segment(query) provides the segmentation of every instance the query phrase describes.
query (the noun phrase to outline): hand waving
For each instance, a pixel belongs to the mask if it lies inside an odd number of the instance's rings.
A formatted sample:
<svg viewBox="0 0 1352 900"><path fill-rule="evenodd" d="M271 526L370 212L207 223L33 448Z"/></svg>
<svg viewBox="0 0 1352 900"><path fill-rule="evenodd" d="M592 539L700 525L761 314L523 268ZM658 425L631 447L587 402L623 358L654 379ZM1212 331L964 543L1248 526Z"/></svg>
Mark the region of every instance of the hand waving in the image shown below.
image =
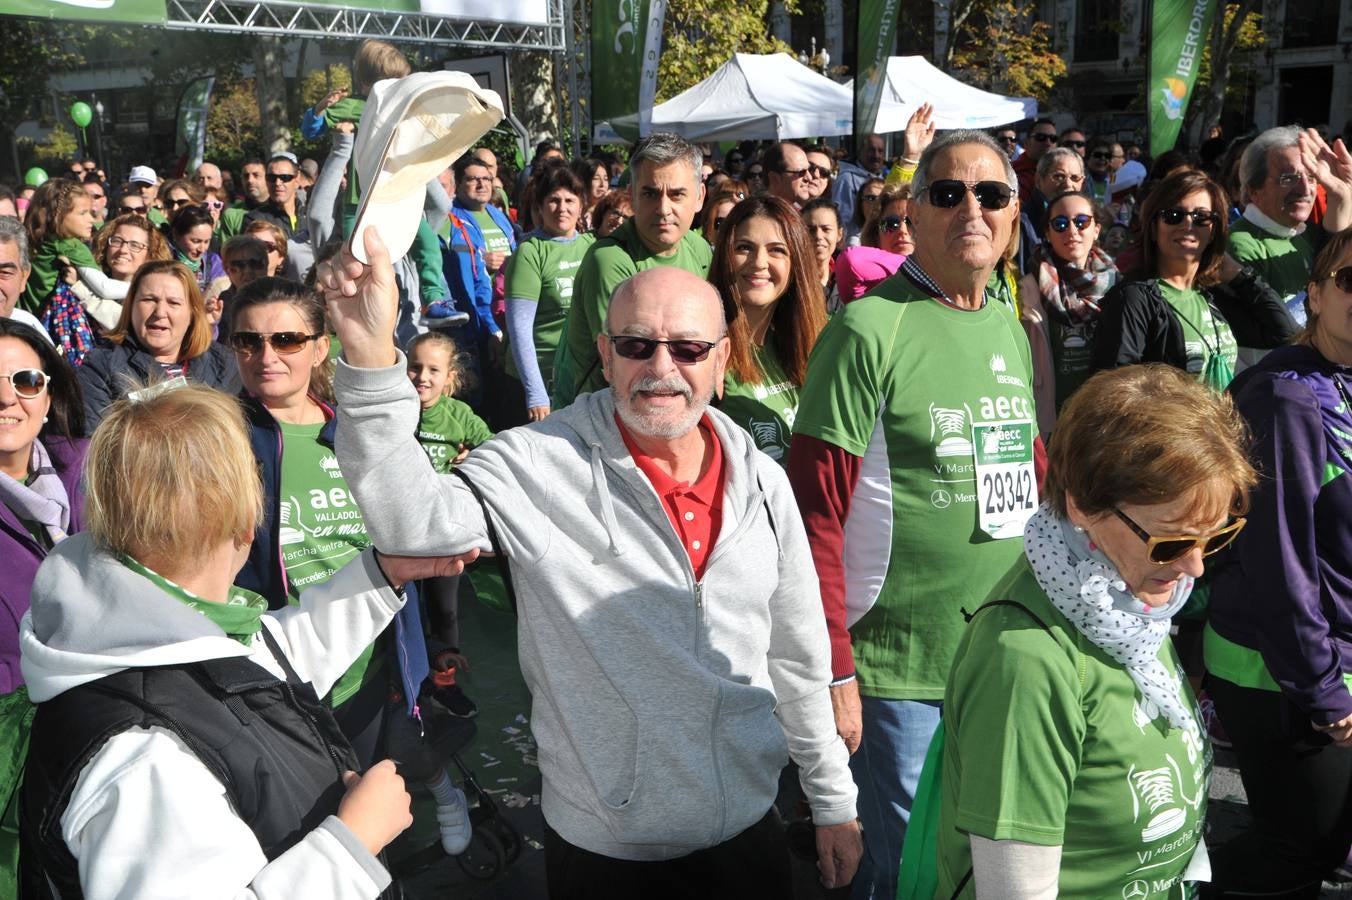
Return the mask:
<svg viewBox="0 0 1352 900"><path fill-rule="evenodd" d="M923 103L910 117L904 131L902 157L916 161L933 140L936 128L933 118L933 104Z"/></svg>
<svg viewBox="0 0 1352 900"><path fill-rule="evenodd" d="M383 368L394 364L397 358L393 336L398 314L398 291L388 251L374 228L364 230L365 248L371 265L365 265L355 258L346 246L334 257L319 264L315 283L325 299L329 319L343 346L344 357L350 366L361 368Z"/></svg>

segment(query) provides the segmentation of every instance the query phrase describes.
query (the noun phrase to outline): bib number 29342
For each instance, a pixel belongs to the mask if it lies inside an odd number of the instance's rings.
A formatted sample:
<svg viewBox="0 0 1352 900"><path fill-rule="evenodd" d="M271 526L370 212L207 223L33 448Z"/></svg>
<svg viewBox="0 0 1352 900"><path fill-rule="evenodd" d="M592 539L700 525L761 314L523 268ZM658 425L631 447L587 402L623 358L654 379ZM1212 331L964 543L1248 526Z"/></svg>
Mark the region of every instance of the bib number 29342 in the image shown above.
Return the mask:
<svg viewBox="0 0 1352 900"><path fill-rule="evenodd" d="M973 444L979 523L980 529L992 538L999 539L1022 536L1026 523L1038 506L1038 498L1033 459L1035 428L1032 420L1006 420L997 422L978 422L973 424Z"/></svg>

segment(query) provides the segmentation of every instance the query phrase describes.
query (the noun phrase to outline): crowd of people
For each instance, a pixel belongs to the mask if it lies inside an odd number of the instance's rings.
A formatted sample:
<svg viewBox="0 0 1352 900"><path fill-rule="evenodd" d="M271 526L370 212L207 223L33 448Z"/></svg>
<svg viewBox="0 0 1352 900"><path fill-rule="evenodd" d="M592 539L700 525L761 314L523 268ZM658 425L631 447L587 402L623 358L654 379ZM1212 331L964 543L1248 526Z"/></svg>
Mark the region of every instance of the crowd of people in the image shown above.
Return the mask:
<svg viewBox="0 0 1352 900"><path fill-rule="evenodd" d="M90 159L39 185L0 189L0 596L0 736L13 763L0 769L0 897L251 896L395 897L382 849L411 824L407 779L427 787L444 851L461 854L472 836L469 802L433 748L437 721L478 712L453 675L469 660L456 621L486 553L504 559L539 759L549 897L792 897L786 817L811 823L822 884L860 897L1314 897L1352 851L1352 607L1352 158L1342 140L1288 125L1147 159L1138 145L1041 118L1020 127L939 132L923 105L892 143L870 134L851 155L817 142L744 142L721 153L660 132L618 156L567 157L547 140L518 174L483 144L444 162L407 253L392 259L378 227L350 246L362 190L352 160L364 103L376 84L411 74L401 52L371 40L356 54L353 83L305 112L306 136L330 135L333 151L320 163L281 151L228 172L210 161L179 177L138 165L114 186ZM1213 746L1233 748L1253 816L1249 830L1215 847L1205 835Z"/></svg>

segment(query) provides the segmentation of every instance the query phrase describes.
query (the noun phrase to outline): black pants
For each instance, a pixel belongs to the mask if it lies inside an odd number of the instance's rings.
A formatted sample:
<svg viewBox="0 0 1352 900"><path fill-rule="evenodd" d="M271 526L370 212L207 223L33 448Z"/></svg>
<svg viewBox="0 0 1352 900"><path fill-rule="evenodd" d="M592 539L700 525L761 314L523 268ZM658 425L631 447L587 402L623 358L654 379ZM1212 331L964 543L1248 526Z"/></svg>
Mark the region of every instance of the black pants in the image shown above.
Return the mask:
<svg viewBox="0 0 1352 900"><path fill-rule="evenodd" d="M792 898L790 863L783 825L773 807L760 821L722 844L671 860L642 862L615 859L575 847L545 824L546 871L549 900L710 900L721 897L748 900Z"/></svg>
<svg viewBox="0 0 1352 900"><path fill-rule="evenodd" d="M462 575L428 578L419 582L421 600L426 619L425 632L447 647L459 653L460 641L458 618L458 598Z"/></svg>
<svg viewBox="0 0 1352 900"><path fill-rule="evenodd" d="M1245 688L1209 675L1206 686L1222 725L1233 743L1249 805L1255 820L1253 828L1211 852L1214 879L1204 897L1255 896L1313 900L1319 896L1321 880L1345 860L1352 837L1352 748L1340 748L1300 716L1277 692Z"/></svg>

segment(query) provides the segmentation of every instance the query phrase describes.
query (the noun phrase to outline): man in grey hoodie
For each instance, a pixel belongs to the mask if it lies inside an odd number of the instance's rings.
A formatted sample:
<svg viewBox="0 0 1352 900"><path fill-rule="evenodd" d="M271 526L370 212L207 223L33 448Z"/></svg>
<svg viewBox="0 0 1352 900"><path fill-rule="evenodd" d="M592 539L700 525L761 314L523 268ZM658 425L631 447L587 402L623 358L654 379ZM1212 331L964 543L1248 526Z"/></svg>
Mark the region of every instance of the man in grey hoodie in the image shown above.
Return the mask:
<svg viewBox="0 0 1352 900"><path fill-rule="evenodd" d="M461 477L436 475L414 439L420 409L392 335L397 294L384 248L374 228L367 232L368 269L345 252L318 271L344 352L335 384L343 411L336 452L374 541L393 552L426 555L489 547L487 515L511 567L518 600L520 665L533 697L532 727L539 745L550 896L790 896L788 856L773 807L779 770L793 758L816 824L822 882L833 887L850 882L861 852L847 752L835 729L828 693L829 650L812 559L784 472L709 401L723 378L730 349L720 299L705 281L681 270L661 266L633 277L615 292L598 346L611 389L588 394L541 422L507 431L475 450L459 469L484 497L482 506Z"/></svg>

